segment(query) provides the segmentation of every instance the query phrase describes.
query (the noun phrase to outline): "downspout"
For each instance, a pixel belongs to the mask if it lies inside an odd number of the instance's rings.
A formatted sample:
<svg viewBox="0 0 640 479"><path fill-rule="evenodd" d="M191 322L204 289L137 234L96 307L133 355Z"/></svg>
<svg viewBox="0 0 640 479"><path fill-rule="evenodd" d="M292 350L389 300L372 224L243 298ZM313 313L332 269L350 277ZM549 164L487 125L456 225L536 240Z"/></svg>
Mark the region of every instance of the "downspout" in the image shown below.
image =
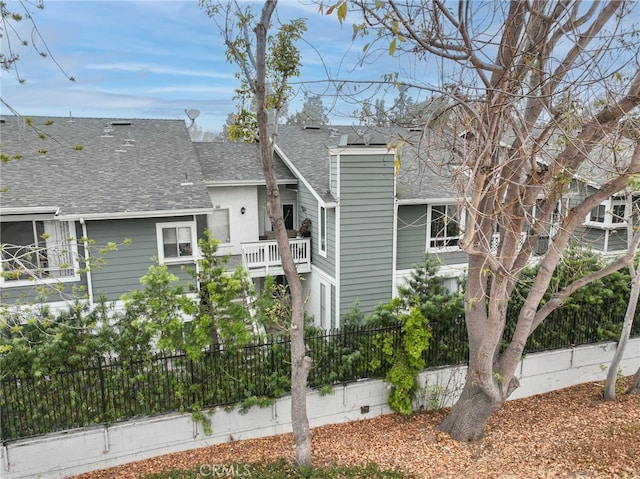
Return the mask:
<svg viewBox="0 0 640 479"><path fill-rule="evenodd" d="M94 304L94 297L92 281L92 273L90 265L90 257L88 235L86 223L84 218L80 218L80 223L82 227L83 240L84 254L86 273L87 283L87 287L89 299L89 305L92 307Z"/></svg>
<svg viewBox="0 0 640 479"><path fill-rule="evenodd" d="M340 156L339 152L336 156L336 197L335 220L335 242L334 246L335 254L335 260L336 296L336 303L335 307L336 323L337 328L341 327L340 320L340 312L341 296L340 292L341 288L340 263L341 252L340 229L340 181L341 183L340 174Z"/></svg>
<svg viewBox="0 0 640 479"><path fill-rule="evenodd" d="M392 246L392 298L395 298L397 295L397 272L396 274L397 266L397 241L398 209L398 202L395 196L395 176L394 179L394 206L393 223Z"/></svg>

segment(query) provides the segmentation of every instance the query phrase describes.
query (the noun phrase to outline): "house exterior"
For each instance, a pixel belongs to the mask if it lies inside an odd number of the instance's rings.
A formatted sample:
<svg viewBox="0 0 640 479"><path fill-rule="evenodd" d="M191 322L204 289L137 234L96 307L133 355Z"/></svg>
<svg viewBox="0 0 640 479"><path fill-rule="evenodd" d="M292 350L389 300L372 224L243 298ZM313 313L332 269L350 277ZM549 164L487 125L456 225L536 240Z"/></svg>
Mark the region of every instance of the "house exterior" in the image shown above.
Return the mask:
<svg viewBox="0 0 640 479"><path fill-rule="evenodd" d="M387 302L395 296L398 283L407 278L414 265L422 261L425 251L437 254L443 265L442 273L455 283L455 278L463 273L467 258L456 245L462 231L459 224L458 200L452 187L438 174L423 167L419 158L409 149L396 149L400 142L419 138L422 131L396 130L370 130L360 127L316 127L280 126L276 151L298 179L299 215L310 219L312 224L312 261L310 278L303 283L308 297L307 308L314 316L317 324L324 327L338 327L340 318L357 302L361 311L370 312L380 303Z"/></svg>
<svg viewBox="0 0 640 479"><path fill-rule="evenodd" d="M230 256L229 267L243 266L260 290L266 275L283 275L279 253L267 213L266 191L257 144L218 142L191 143L185 123L177 120L126 120L75 118L34 118L29 122L17 117L2 117L2 152L12 160L1 165L0 209L3 277L0 281L1 301L6 304L37 302L41 286L64 284L65 292L81 290L89 302L101 295L112 301L139 287L139 280L155 260L168 265L171 272L186 280L185 266L195 266L198 258L197 241L208 227L220 242L219 253ZM410 145L424 143L427 132L404 129L385 130L356 127L280 126L274 159L285 223L290 233L290 245L307 297L306 307L319 327L339 327L341 318L356 302L364 313L393 298L399 286L427 251L437 256L442 264L440 272L455 287L457 278L464 274L467 258L458 245L465 226L450 168L457 166L440 160L449 155L445 146L430 139L426 161ZM626 240L620 198L610 198L586 218L579 235L592 249L611 254L625 250ZM558 217L576 201L599 186L592 171L575 181L558 211ZM104 254L106 266L84 270L82 263L96 254L87 237L98 246L132 241ZM34 273L10 276L20 259L34 263L25 269ZM46 302L64 304L64 296L51 287ZM20 247L37 244L39 254L26 257ZM550 238L542 238L539 253L547 249ZM301 235L304 223L311 234Z"/></svg>
<svg viewBox="0 0 640 479"><path fill-rule="evenodd" d="M156 258L177 275L185 277L182 266L194 266L197 256L197 240L203 233L212 210L211 201L184 122L176 120L126 120L83 118L56 118L3 116L0 122L3 158L10 160L0 165L0 240L2 244L2 275L0 279L1 301L5 304L45 302L53 306L64 306L69 297L81 295L91 302L100 295L117 301L123 293L140 287L139 281ZM107 262L102 268L85 269L85 263L100 257ZM120 245L116 250L102 254L98 250L111 244ZM122 244L128 239L132 240L128 246Z"/></svg>

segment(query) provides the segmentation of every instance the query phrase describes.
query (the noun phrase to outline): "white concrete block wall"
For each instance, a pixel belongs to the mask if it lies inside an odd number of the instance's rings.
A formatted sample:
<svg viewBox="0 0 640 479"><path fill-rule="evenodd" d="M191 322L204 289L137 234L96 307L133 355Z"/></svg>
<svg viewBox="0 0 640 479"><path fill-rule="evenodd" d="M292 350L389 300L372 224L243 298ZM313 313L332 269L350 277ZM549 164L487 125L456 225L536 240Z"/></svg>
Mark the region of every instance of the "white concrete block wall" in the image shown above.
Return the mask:
<svg viewBox="0 0 640 479"><path fill-rule="evenodd" d="M114 424L108 427L91 427L11 442L2 449L0 475L1 479L59 478L175 452L237 440L249 439L291 432L290 397L283 397L272 406L263 409L255 407L243 414L236 410L228 411L218 407L210 416L213 434L206 436L200 423L194 423L190 414L171 414ZM585 382L603 380L615 347L614 343L609 343L528 355L521 362L519 369L520 387L513 393L511 400L558 389ZM311 427L364 419L392 412L386 402L389 387L381 380L368 380L335 387L333 394L322 396L316 391L311 391L307 398L308 414ZM419 380L426 393L416 401L416 407L429 407L436 399L440 406L450 406L457 398L464 384L466 366L425 371L419 375ZM621 367L624 375L631 375L640 365L640 337L630 341Z"/></svg>

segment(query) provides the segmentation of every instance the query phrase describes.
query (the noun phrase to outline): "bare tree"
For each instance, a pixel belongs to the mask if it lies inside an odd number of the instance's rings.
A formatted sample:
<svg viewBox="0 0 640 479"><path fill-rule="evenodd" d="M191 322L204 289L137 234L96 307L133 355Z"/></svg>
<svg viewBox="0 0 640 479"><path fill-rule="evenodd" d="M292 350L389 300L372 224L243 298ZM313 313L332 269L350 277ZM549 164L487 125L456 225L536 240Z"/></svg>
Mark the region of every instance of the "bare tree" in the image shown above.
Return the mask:
<svg viewBox="0 0 640 479"><path fill-rule="evenodd" d="M631 288L622 328L617 346L606 376L604 392L604 401L614 401L616 398L616 387L618 376L618 369L623 358L630 335L634 319L640 293L640 264L634 264L634 259L640 243L640 231L634 223L633 218L637 217L637 213L633 209L633 195L632 191L627 191L625 195L625 219L627 223L627 240L629 255L629 262L628 267L631 279Z"/></svg>
<svg viewBox="0 0 640 479"><path fill-rule="evenodd" d="M243 110L237 117L238 123L230 129L230 134L238 138L251 139L259 142L262 166L265 178L268 204L267 212L275 231L282 264L289 287L291 297L292 313L290 328L292 373L291 388L292 400L291 411L297 463L306 466L311 465L311 437L306 408L307 380L312 360L307 356L304 338L304 298L302 285L290 249L273 162L274 150L277 137L278 117L285 105L290 89L287 83L291 77L299 75L300 55L294 44L306 29L303 20L294 20L281 26L273 37L268 35L277 1L265 0L259 19L252 14L250 5L243 9L237 4L228 3L224 6L218 3L201 0L201 4L218 25L226 46L228 59L240 68L241 88L237 91L243 104L252 103L256 109L254 113ZM274 121L270 121L270 112L274 117ZM267 92L267 82L272 89Z"/></svg>
<svg viewBox="0 0 640 479"><path fill-rule="evenodd" d="M621 143L620 126L640 103L640 77L635 48L630 48L625 39L634 37L624 21L635 7L623 1L592 2L566 1L458 2L343 0L330 7L326 13L336 13L339 19L357 18L356 32L376 32L374 43L386 41L384 48L390 55L410 54L415 61L435 62L441 77L431 86L413 77L413 86L448 96L449 122L426 135L423 152L430 167L439 164L456 185L465 211L464 230L460 246L468 255L468 276L465 295L465 312L470 350L468 374L461 396L439 427L457 440L474 440L482 437L486 422L519 385L515 372L530 334L577 289L630 263L630 253L599 270L577 280L541 304L565 248L592 209L627 186L630 178L640 172L640 142ZM513 337L504 337L508 300L541 237L550 237L551 245L541 258L539 271L520 311ZM597 173L603 180L598 190L567 203L566 191L581 178ZM430 139L440 137L441 147L437 154Z"/></svg>

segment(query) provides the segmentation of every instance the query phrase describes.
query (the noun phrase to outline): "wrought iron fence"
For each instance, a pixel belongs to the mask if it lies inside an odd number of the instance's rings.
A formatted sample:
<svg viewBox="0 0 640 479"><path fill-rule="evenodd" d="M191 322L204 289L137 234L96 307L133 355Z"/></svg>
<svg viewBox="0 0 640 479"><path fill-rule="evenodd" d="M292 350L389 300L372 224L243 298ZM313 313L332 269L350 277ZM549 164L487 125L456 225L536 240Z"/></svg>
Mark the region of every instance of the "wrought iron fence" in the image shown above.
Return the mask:
<svg viewBox="0 0 640 479"><path fill-rule="evenodd" d="M81 370L34 377L7 377L0 380L0 433L3 441L98 424L107 424L135 417L233 404L254 397L275 398L288 391L290 384L290 343L286 336L257 339L243 348L227 349L217 346L194 361L181 354L168 355L158 354L139 361L98 358ZM385 327L352 327L315 333L307 336L308 354L314 360L308 381L311 388L349 383L363 378L384 377L388 368L380 346L383 336L390 336L394 344L399 344L401 333L399 324ZM616 338L621 326L618 312L612 305L601 305L590 309L580 308L559 310L534 332L527 344L526 353L591 343ZM434 336L424 354L427 366L434 367L463 363L467 360L468 350L465 321L461 319L446 328L447 333ZM515 324L515 317L507 321L507 339ZM640 337L640 321L636 321L631 335Z"/></svg>

